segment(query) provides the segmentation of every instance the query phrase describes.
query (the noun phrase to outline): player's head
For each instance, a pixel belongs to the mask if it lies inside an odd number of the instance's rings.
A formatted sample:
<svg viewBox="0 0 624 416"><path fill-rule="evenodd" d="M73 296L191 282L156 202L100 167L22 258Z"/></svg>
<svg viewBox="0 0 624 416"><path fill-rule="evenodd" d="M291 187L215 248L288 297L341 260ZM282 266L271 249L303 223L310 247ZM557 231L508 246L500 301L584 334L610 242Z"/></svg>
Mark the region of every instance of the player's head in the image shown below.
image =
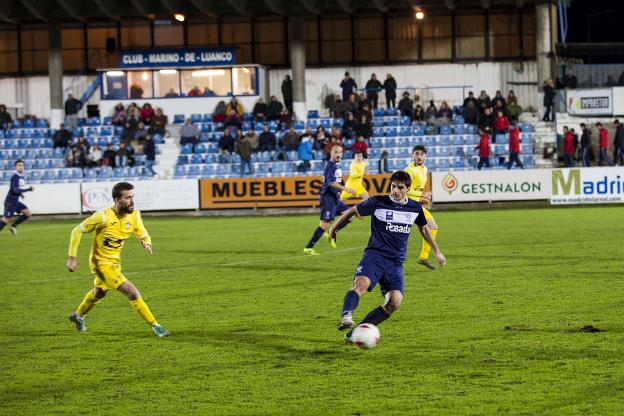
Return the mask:
<svg viewBox="0 0 624 416"><path fill-rule="evenodd" d="M14 162L14 163L16 171L21 174L24 170L24 164L23 160L19 159Z"/></svg>
<svg viewBox="0 0 624 416"><path fill-rule="evenodd" d="M357 162L361 162L363 159L363 155L362 151L354 151L354 160Z"/></svg>
<svg viewBox="0 0 624 416"><path fill-rule="evenodd" d="M341 146L336 145L331 148L330 153L330 157L332 161L337 163L341 161L343 152Z"/></svg>
<svg viewBox="0 0 624 416"><path fill-rule="evenodd" d="M392 197L396 200L404 200L411 185L411 177L407 172L403 171L395 171L390 178L391 182L391 188L390 193Z"/></svg>
<svg viewBox="0 0 624 416"><path fill-rule="evenodd" d="M426 149L424 145L417 145L413 148L412 152L412 156L413 160L416 165L421 166L425 162L426 156Z"/></svg>
<svg viewBox="0 0 624 416"><path fill-rule="evenodd" d="M122 214L128 214L134 212L134 186L127 182L120 182L115 184L112 191L112 196L115 203L116 211Z"/></svg>

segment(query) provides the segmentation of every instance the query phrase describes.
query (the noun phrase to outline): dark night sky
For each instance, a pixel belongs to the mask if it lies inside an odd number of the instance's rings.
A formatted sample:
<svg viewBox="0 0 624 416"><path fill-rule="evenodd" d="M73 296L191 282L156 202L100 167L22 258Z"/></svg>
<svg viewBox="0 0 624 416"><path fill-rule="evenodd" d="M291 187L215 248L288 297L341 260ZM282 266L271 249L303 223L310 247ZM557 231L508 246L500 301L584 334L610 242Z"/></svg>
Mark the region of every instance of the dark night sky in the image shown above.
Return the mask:
<svg viewBox="0 0 624 416"><path fill-rule="evenodd" d="M571 5L568 9L568 31L567 42L573 43L580 42L587 42L587 22L590 14L603 11L612 10L612 12L591 18L591 42L624 42L624 1L620 0L572 0Z"/></svg>

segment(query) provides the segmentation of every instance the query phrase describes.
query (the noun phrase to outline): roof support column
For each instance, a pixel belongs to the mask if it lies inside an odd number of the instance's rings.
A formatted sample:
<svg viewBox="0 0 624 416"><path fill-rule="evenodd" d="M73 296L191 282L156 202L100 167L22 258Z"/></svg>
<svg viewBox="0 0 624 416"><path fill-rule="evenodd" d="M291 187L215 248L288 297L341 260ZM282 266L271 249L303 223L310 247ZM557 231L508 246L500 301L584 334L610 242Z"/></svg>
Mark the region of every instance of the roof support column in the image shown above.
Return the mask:
<svg viewBox="0 0 624 416"><path fill-rule="evenodd" d="M63 122L64 115L63 102L63 59L61 45L61 30L59 22L50 22L49 26L48 35L49 50L48 51L48 67L50 86L50 123L51 127L56 128Z"/></svg>
<svg viewBox="0 0 624 416"><path fill-rule="evenodd" d="M290 59L292 75L293 97L293 107L295 115L300 119L304 119L307 117L306 96L305 86L306 86L305 74L306 64L306 57L304 31L305 20L303 16L293 16L289 18L290 28Z"/></svg>

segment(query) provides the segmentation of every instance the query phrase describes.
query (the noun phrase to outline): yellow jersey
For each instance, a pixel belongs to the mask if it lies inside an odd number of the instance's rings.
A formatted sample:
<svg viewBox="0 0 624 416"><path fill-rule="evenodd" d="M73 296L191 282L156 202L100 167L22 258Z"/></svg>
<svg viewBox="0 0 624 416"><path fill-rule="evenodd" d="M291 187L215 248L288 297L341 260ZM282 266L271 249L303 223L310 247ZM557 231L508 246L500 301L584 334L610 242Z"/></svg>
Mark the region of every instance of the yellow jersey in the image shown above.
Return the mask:
<svg viewBox="0 0 624 416"><path fill-rule="evenodd" d="M410 176L412 181L410 189L408 192L407 197L411 199L418 202L423 193L427 182L427 169L424 165L418 166L411 162L405 170Z"/></svg>
<svg viewBox="0 0 624 416"><path fill-rule="evenodd" d="M357 162L353 161L350 166L350 170L349 177L345 185L345 186L350 187L353 185L361 185L363 177L365 175L368 164L366 161Z"/></svg>
<svg viewBox="0 0 624 416"><path fill-rule="evenodd" d="M69 251L69 256L76 257L78 248L82 234L95 231L89 258L91 267L96 267L106 264L120 264L121 251L125 241L133 234L144 243L151 244L151 239L144 225L139 211L136 210L119 218L112 207L101 211L96 212L86 219L78 226L73 229L71 236Z"/></svg>

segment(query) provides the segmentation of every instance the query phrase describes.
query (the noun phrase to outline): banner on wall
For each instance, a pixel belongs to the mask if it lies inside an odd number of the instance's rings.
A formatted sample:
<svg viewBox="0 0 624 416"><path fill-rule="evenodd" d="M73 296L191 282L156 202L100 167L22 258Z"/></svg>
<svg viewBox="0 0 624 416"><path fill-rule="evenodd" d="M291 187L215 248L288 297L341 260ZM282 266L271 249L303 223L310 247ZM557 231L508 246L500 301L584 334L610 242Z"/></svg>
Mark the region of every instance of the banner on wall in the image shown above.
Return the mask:
<svg viewBox="0 0 624 416"><path fill-rule="evenodd" d="M122 50L120 53L120 67L125 69L132 68L165 67L186 67L213 66L234 65L236 62L236 48L187 48L185 49L158 49L136 50Z"/></svg>
<svg viewBox="0 0 624 416"><path fill-rule="evenodd" d="M318 206L320 192L323 180L320 176L305 176L300 177L249 178L231 179L200 179L200 209L260 208L295 207L307 207ZM390 174L375 174L365 176L364 183L369 195L388 194L390 189ZM359 199L350 199L348 203L357 203Z"/></svg>
<svg viewBox="0 0 624 416"><path fill-rule="evenodd" d="M433 172L431 178L434 202L499 201L526 200L548 200L551 192L550 170L526 170L494 170L470 171Z"/></svg>
<svg viewBox="0 0 624 416"><path fill-rule="evenodd" d="M148 211L155 210L174 210L195 209L199 208L199 193L196 179L184 179L180 180L150 180L133 182L135 194L135 209ZM116 182L87 182L82 184L81 190L82 212L88 212L98 211L113 205L112 189Z"/></svg>
<svg viewBox="0 0 624 416"><path fill-rule="evenodd" d="M548 172L551 174L552 186L551 204L556 205L570 204L615 203L620 203L624 202L624 167L593 167L591 168L581 168L553 169Z"/></svg>
<svg viewBox="0 0 624 416"><path fill-rule="evenodd" d="M570 89L566 90L567 109L570 115L586 116L597 115L611 115L614 113L612 88L601 88L599 89Z"/></svg>
<svg viewBox="0 0 624 416"><path fill-rule="evenodd" d="M62 184L34 184L34 192L28 192L24 193L24 198L19 200L28 207L33 214L79 214L81 205L78 196L80 192L80 183L64 183ZM9 189L8 185L2 185L0 188L0 197L4 199Z"/></svg>

